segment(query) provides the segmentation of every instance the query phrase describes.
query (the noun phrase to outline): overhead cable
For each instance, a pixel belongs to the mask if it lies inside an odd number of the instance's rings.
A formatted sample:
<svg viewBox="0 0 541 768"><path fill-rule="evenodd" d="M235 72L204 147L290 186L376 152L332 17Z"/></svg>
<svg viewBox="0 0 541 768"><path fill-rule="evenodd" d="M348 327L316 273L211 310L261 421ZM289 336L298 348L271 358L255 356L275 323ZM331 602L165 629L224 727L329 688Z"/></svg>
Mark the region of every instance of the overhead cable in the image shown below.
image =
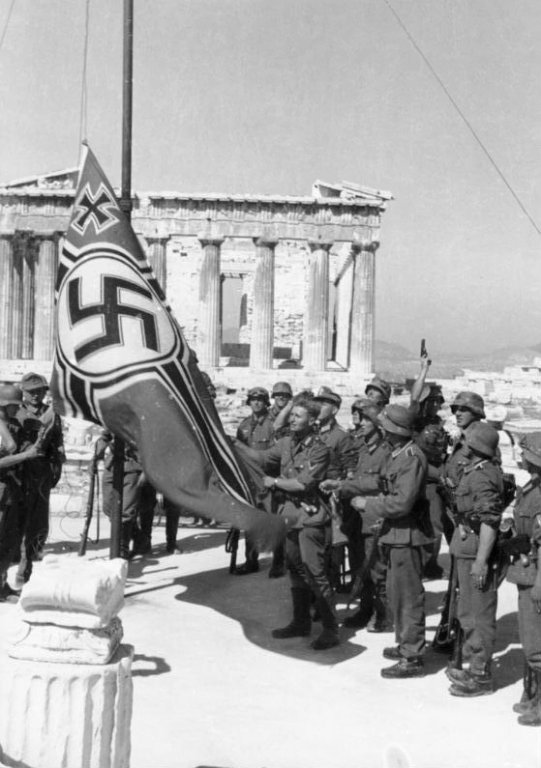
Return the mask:
<svg viewBox="0 0 541 768"><path fill-rule="evenodd" d="M541 235L541 230L496 162L478 135L474 128L453 97L427 57L417 43L397 12L394 8L389 0L383 0L386 4L411 43L423 60L431 73L438 83L480 147L524 214L528 219L538 234Z"/></svg>

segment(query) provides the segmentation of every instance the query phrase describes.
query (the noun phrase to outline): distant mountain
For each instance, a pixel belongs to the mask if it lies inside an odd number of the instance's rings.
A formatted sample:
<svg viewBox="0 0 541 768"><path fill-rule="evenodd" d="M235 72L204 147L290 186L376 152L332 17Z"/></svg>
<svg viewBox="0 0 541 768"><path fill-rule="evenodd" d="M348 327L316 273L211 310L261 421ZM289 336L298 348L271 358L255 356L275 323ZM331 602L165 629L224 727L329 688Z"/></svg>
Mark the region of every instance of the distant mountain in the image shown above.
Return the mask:
<svg viewBox="0 0 541 768"><path fill-rule="evenodd" d="M541 357L541 344L531 347L511 346L476 354L437 354L432 356L432 363L430 371L430 378L452 378L463 373L465 368L483 371L502 371L506 366L527 365L532 364L535 357ZM415 378L419 370L419 356L397 344L376 340L375 350L376 354L376 371L385 378L396 382L403 381L407 378Z"/></svg>

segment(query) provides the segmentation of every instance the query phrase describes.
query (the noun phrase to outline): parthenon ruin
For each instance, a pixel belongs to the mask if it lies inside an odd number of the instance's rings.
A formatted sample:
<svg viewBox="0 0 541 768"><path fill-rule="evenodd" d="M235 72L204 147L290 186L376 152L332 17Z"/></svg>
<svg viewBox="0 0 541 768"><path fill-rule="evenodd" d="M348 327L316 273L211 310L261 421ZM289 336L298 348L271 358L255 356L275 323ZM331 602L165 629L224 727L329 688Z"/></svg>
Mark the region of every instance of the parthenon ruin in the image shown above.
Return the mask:
<svg viewBox="0 0 541 768"><path fill-rule="evenodd" d="M310 197L165 193L135 193L132 224L190 345L195 349L202 367L212 373L239 364L263 374L279 367L295 367L316 375L330 369L364 379L374 371L375 258L379 242L381 216L391 195L350 183L334 184L315 182ZM0 361L47 362L53 358L54 288L58 256L69 220L77 171L73 169L11 183L0 188Z"/></svg>

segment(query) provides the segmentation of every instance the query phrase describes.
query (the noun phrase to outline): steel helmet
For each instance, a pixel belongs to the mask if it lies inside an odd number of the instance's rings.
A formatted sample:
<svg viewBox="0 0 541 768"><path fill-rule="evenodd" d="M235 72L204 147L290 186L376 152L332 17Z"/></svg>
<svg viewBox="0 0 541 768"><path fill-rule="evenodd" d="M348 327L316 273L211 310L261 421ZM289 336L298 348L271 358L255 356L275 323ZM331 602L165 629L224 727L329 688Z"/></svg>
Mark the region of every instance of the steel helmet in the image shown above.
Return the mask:
<svg viewBox="0 0 541 768"><path fill-rule="evenodd" d="M257 386L259 387L254 387L249 390L247 396L247 404L249 404L252 399L260 398L264 400L267 406L270 405L269 393L267 389L263 387Z"/></svg>
<svg viewBox="0 0 541 768"><path fill-rule="evenodd" d="M461 406L469 409L474 414L481 418L485 418L484 401L480 395L474 392L468 391L462 391L457 394L451 406L451 411L455 413L457 407Z"/></svg>
<svg viewBox="0 0 541 768"><path fill-rule="evenodd" d="M529 462L537 467L541 467L541 432L534 432L524 435L520 442L520 446L523 452L524 458Z"/></svg>
<svg viewBox="0 0 541 768"><path fill-rule="evenodd" d="M271 396L274 397L277 395L284 395L289 397L293 397L293 392L291 386L288 382L276 382L273 387Z"/></svg>
<svg viewBox="0 0 541 768"><path fill-rule="evenodd" d="M17 386L10 384L0 384L0 406L6 406L11 404L16 405L22 405L22 391Z"/></svg>
<svg viewBox="0 0 541 768"><path fill-rule="evenodd" d="M470 448L486 457L493 458L496 454L499 441L499 436L497 430L483 422L473 422L465 432L466 443Z"/></svg>
<svg viewBox="0 0 541 768"><path fill-rule="evenodd" d="M377 403L369 398L363 397L365 398L359 398L354 401L351 407L352 413L356 411L361 415L369 419L379 427L380 425L379 415L382 409L382 407Z"/></svg>
<svg viewBox="0 0 541 768"><path fill-rule="evenodd" d="M383 396L387 404L389 402L391 394L391 385L387 382L382 379L378 376L375 376L367 385L365 389L365 394L368 394L369 389L374 389L380 392Z"/></svg>
<svg viewBox="0 0 541 768"><path fill-rule="evenodd" d="M37 389L49 389L48 383L44 376L36 373L31 372L24 375L21 380L20 385L21 389L25 391L29 391Z"/></svg>
<svg viewBox="0 0 541 768"><path fill-rule="evenodd" d="M386 407L379 417L380 424L385 431L405 437L411 437L413 433L413 428L414 418L412 413L406 407L394 404Z"/></svg>

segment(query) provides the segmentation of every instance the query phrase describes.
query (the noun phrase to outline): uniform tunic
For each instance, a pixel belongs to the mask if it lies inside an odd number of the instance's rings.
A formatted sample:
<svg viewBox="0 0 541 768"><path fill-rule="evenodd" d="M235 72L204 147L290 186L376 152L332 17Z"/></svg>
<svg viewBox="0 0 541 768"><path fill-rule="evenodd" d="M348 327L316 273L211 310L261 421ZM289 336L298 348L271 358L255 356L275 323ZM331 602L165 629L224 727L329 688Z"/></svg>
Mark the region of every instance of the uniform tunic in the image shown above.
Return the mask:
<svg viewBox="0 0 541 768"><path fill-rule="evenodd" d="M274 441L274 432L273 421L267 412L258 416L252 414L241 421L238 427L236 436L239 441L256 450L264 450L270 447Z"/></svg>
<svg viewBox="0 0 541 768"><path fill-rule="evenodd" d="M290 429L288 420L282 427L276 428L274 425L275 420L282 410L277 407L274 403L269 409L268 416L271 420L273 424L273 432L274 440L276 441L290 434Z"/></svg>
<svg viewBox="0 0 541 768"><path fill-rule="evenodd" d="M283 478L296 479L305 487L303 491L286 493L278 489L275 493L278 514L286 518L290 527L286 541L286 561L292 587L311 588L317 596L328 600L333 595L327 572L327 561L331 543L330 516L329 510L318 494L318 485L326 476L331 453L317 435L310 433L299 441L295 435L283 438L270 448L260 453L259 460L265 471Z"/></svg>
<svg viewBox="0 0 541 768"><path fill-rule="evenodd" d="M20 469L17 465L0 471L0 576L4 577L11 562L14 553L20 540L20 520L23 498L20 479ZM15 453L20 451L22 440L20 425L12 418L7 424L9 431L17 446ZM14 454L9 451L2 444L2 440L0 437L0 459Z"/></svg>
<svg viewBox="0 0 541 768"><path fill-rule="evenodd" d="M541 545L541 490L539 478L535 477L522 488L518 490L516 503L514 509L514 516L517 535L522 535L528 537L530 541L530 550L526 558L527 565L522 562L520 556L514 556L512 564L508 567L507 580L517 584L518 594L518 610L519 634L526 662L531 668L541 674L541 614L537 612L536 606L531 597L532 587L537 577L538 552Z"/></svg>
<svg viewBox="0 0 541 768"><path fill-rule="evenodd" d="M384 518L379 543L385 545L389 556L389 581L392 610L394 615L396 638L401 655L407 659L417 659L422 655L425 645L425 620L424 589L422 581L424 554L423 548L432 541L425 491L427 464L424 454L412 441L392 451L388 457L384 471L385 491L376 497L367 499L365 514L371 517Z"/></svg>
<svg viewBox="0 0 541 768"><path fill-rule="evenodd" d="M478 588L471 576L472 561L476 558L479 545L479 531L482 523L498 530L501 517L503 483L501 469L495 460L470 460L463 469L456 491L456 499L458 519L450 546L450 553L456 558L459 593L457 615L464 634L463 655L465 660L469 659L471 673L482 675L488 672L495 642L498 576L493 557L488 560L489 570L485 585L482 589Z"/></svg>
<svg viewBox="0 0 541 768"><path fill-rule="evenodd" d="M350 433L340 427L336 421L333 419L319 429L319 436L322 442L329 448L330 456L330 460L326 477L329 479L340 479L345 478L348 474L353 472L357 463L357 449Z"/></svg>

